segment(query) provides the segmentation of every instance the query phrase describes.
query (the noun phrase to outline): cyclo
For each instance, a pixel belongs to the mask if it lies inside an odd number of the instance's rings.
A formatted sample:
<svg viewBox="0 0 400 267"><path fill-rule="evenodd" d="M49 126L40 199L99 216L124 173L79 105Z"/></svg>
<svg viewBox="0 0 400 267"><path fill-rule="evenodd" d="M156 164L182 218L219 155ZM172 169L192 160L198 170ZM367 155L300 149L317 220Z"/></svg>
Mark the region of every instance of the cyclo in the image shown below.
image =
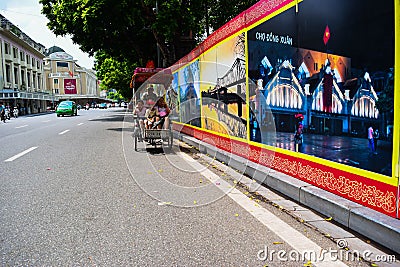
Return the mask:
<svg viewBox="0 0 400 267"><path fill-rule="evenodd" d="M131 87L133 90L133 105L134 127L133 135L134 141L134 148L136 152L138 148L138 142L144 142L155 147L158 145L164 146L166 144L168 148L172 148L173 140L172 124L169 119L170 109L166 103L167 101L168 91L172 81L173 77L169 69L155 68L136 68L132 77L131 83Z"/></svg>

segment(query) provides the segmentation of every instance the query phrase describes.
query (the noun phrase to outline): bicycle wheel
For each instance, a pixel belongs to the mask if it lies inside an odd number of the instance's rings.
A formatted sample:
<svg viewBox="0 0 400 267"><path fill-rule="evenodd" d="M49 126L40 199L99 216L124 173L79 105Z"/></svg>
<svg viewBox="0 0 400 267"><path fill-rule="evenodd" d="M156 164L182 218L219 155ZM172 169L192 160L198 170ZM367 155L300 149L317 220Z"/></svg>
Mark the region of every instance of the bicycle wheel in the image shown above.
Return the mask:
<svg viewBox="0 0 400 267"><path fill-rule="evenodd" d="M136 135L134 135L134 150L137 151L138 136Z"/></svg>

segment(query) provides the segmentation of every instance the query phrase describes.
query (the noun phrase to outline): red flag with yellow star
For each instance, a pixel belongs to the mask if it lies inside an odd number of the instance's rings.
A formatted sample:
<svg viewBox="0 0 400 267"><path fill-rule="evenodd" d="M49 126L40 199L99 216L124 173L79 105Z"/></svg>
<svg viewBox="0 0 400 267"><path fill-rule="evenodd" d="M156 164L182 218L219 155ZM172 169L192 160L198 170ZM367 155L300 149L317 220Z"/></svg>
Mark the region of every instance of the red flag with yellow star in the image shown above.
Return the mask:
<svg viewBox="0 0 400 267"><path fill-rule="evenodd" d="M325 45L326 45L329 40L330 36L330 31L328 25L327 25L324 32L323 40Z"/></svg>

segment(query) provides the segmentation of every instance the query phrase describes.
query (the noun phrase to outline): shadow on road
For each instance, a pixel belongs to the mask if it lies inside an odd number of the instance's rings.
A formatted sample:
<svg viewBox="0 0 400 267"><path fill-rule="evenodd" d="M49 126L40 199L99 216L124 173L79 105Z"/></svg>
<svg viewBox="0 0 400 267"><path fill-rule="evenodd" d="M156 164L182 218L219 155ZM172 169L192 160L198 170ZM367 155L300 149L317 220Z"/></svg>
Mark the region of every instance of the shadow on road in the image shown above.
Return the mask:
<svg viewBox="0 0 400 267"><path fill-rule="evenodd" d="M92 119L89 121L94 121L111 122L115 122L120 121L120 122L124 121L124 116L122 115L116 115L114 116L106 117L102 118Z"/></svg>

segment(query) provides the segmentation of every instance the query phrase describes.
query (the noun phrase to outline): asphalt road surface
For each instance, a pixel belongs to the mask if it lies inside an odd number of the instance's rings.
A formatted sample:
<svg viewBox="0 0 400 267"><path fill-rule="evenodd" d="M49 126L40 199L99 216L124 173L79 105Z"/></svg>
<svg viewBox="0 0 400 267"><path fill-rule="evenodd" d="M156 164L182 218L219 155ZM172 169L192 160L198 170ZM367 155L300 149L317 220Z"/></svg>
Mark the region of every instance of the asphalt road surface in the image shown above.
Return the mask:
<svg viewBox="0 0 400 267"><path fill-rule="evenodd" d="M321 251L338 250L336 242L331 238L296 219L283 210L249 192L205 156L200 156L191 148L181 144L176 139L172 150L147 148L141 143L138 151L133 151L132 118L123 108L78 111L78 116L57 118L54 113L13 119L0 126L0 266L311 266L310 257L298 258L298 252L313 252L320 257L316 260L311 259L313 266L370 266L365 261L336 259Z"/></svg>

